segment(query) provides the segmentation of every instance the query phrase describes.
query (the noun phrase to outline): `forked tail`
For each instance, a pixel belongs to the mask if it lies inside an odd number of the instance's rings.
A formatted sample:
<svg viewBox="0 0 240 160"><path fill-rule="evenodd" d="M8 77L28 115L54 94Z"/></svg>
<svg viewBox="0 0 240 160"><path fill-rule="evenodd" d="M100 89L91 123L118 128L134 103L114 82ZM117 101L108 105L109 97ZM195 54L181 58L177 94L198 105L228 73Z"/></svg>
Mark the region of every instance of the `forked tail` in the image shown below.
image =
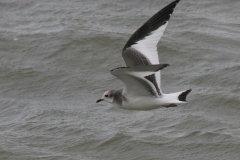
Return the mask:
<svg viewBox="0 0 240 160"><path fill-rule="evenodd" d="M178 96L178 100L184 102L186 102L186 98L189 93L190 93L192 89L188 89L190 90L187 90L183 92Z"/></svg>

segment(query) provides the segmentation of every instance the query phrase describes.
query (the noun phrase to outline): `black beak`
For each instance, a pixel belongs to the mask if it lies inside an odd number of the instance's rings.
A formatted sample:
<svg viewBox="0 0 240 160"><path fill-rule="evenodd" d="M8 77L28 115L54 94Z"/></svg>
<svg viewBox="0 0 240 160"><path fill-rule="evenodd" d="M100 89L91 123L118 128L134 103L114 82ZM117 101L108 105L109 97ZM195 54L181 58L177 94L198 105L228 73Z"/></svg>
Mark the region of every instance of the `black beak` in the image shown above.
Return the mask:
<svg viewBox="0 0 240 160"><path fill-rule="evenodd" d="M95 102L98 103L100 102L103 101L103 99L99 99Z"/></svg>

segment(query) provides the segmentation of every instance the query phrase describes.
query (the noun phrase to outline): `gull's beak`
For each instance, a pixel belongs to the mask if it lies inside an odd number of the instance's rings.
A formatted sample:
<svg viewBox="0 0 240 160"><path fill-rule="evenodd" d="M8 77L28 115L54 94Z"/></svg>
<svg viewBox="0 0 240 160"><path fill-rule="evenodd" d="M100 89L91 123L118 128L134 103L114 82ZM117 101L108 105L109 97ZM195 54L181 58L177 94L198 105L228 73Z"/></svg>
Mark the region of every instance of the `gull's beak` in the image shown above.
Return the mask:
<svg viewBox="0 0 240 160"><path fill-rule="evenodd" d="M95 102L98 103L100 102L103 101L103 99L99 99Z"/></svg>

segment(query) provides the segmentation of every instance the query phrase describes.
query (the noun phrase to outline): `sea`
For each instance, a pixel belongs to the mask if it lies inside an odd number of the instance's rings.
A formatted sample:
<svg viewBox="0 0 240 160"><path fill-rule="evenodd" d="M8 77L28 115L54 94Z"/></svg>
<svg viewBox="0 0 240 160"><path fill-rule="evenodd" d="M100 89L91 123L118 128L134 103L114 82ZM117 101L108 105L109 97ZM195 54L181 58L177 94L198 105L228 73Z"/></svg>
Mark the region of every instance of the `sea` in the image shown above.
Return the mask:
<svg viewBox="0 0 240 160"><path fill-rule="evenodd" d="M96 104L96 100L102 97L103 93L109 89L118 89L123 87L122 82L110 74L111 69L125 66L121 53L123 47L131 35L146 21L153 15L173 0L54 0L0 0L0 160L240 160L240 0L181 0L175 9L167 28L158 45L158 50L160 62L170 64L170 66L162 70L162 92L171 93L189 89L193 89L187 98L188 103L171 108L162 108L146 111L124 110L106 102Z"/></svg>

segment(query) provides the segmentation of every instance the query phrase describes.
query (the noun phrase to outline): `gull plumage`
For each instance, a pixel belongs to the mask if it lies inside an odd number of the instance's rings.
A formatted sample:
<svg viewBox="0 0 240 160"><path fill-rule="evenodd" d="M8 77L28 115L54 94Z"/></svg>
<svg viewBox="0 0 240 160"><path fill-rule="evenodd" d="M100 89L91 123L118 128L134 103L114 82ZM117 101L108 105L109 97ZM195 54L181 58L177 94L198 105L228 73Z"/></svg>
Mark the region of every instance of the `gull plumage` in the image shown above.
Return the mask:
<svg viewBox="0 0 240 160"><path fill-rule="evenodd" d="M159 108L164 106L167 107L173 107L180 103L186 103L186 98L191 89L175 93L164 94L161 89L161 76L160 70L168 66L168 64L160 64L157 49L157 45L161 38L168 24L170 18L176 6L180 0L176 0L171 3L162 9L154 15L137 30L129 39L124 47L122 51L122 56L125 62L126 67L122 67L116 68L110 71L110 73L118 78L122 81L124 85L124 89L113 90L109 90L105 92L101 99L97 100L97 103L101 101L106 101L115 104L119 107L125 109L143 110L147 110Z"/></svg>

